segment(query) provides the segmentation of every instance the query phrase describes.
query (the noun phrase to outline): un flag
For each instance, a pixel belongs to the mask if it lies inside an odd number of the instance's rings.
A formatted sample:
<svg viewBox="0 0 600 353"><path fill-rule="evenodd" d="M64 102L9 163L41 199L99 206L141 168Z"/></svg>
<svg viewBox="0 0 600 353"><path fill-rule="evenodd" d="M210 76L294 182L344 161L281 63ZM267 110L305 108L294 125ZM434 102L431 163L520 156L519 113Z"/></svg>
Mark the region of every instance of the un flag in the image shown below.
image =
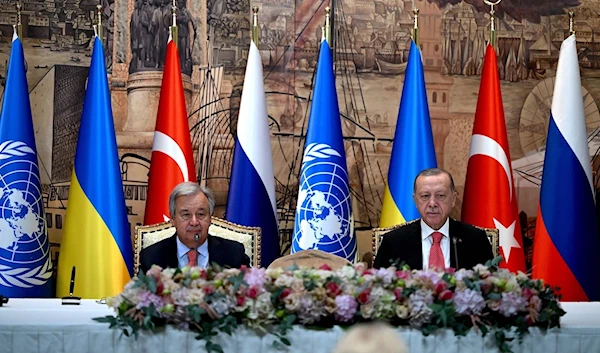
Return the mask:
<svg viewBox="0 0 600 353"><path fill-rule="evenodd" d="M324 39L321 45L310 115L299 183L299 189L291 253L309 249L318 249L354 261L356 257L356 241L354 230L349 183L337 96L336 92L331 51L327 42Z"/></svg>
<svg viewBox="0 0 600 353"><path fill-rule="evenodd" d="M0 294L9 297L52 297L51 286L52 269L49 250L49 241L46 230L38 165L33 126L25 70L25 64L22 46L20 41L17 37L13 39L0 121Z"/></svg>

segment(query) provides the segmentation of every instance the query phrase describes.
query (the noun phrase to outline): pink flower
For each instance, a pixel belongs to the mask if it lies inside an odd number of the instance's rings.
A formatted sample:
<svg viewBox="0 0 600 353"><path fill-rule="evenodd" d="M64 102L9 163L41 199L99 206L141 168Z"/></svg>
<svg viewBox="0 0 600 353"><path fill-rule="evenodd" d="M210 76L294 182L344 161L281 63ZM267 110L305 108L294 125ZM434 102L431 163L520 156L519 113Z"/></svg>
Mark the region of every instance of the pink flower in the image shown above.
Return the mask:
<svg viewBox="0 0 600 353"><path fill-rule="evenodd" d="M411 273L410 271L400 270L398 271L396 271L396 276L400 279L409 279L411 275Z"/></svg>
<svg viewBox="0 0 600 353"><path fill-rule="evenodd" d="M399 287L394 289L394 295L396 299L396 300L400 300L402 297L403 288L402 288Z"/></svg>
<svg viewBox="0 0 600 353"><path fill-rule="evenodd" d="M368 302L370 297L371 290L370 288L366 288L358 295L357 299L359 303L364 304Z"/></svg>
<svg viewBox="0 0 600 353"><path fill-rule="evenodd" d="M445 289L447 290L442 291L438 296L440 300L444 301L451 300L453 297L453 293L449 290Z"/></svg>

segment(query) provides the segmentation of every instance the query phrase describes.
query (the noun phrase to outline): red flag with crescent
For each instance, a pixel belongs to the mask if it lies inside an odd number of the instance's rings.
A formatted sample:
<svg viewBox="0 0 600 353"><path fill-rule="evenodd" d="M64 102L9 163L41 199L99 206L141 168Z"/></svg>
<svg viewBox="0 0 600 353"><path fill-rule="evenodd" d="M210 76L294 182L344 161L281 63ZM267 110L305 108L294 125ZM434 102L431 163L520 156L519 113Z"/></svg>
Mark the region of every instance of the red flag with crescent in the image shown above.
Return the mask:
<svg viewBox="0 0 600 353"><path fill-rule="evenodd" d="M481 227L498 229L500 234L500 254L504 259L501 265L514 272L526 270L521 231L518 215L518 208L511 163L498 71L496 54L492 46L488 45L485 58L474 122L473 132L467 170L462 211L462 221Z"/></svg>
<svg viewBox="0 0 600 353"><path fill-rule="evenodd" d="M172 40L167 44L167 49L156 123L149 175L148 190L145 212L144 224L154 224L169 220L170 214L168 204L169 195L176 185L185 181L196 181L196 177L185 100L181 75L179 55L175 44Z"/></svg>

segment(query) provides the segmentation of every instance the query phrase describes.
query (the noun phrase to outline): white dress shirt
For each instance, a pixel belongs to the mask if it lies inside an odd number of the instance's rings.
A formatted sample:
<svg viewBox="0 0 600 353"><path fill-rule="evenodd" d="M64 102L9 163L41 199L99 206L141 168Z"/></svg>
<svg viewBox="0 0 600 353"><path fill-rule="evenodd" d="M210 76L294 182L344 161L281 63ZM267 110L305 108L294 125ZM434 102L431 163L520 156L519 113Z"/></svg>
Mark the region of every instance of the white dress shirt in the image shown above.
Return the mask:
<svg viewBox="0 0 600 353"><path fill-rule="evenodd" d="M422 219L420 220L421 228L422 245L423 263L423 269L426 270L429 268L429 261L430 251L433 241L432 233L437 231L429 227ZM442 233L441 247L444 259L445 267L448 268L450 267L450 251L449 228L449 217L444 224L437 232Z"/></svg>
<svg viewBox="0 0 600 353"><path fill-rule="evenodd" d="M180 240L176 235L177 248L178 264L179 268L182 268L188 265L188 259L187 254L190 249L184 244ZM208 239L203 244L198 247L197 266L203 268L207 268L209 263L208 244Z"/></svg>

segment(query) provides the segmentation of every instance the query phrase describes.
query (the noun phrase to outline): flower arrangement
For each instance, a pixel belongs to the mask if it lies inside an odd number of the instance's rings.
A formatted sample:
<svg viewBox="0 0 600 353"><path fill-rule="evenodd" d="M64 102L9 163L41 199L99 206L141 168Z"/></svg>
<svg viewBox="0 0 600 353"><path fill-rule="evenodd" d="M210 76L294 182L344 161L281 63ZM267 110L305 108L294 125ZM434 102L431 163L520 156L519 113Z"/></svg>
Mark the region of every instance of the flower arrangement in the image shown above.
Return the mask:
<svg viewBox="0 0 600 353"><path fill-rule="evenodd" d="M122 330L125 335L137 334L142 329L150 330L160 325L171 324L196 332L197 338L206 340L206 347L208 352L222 352L222 348L211 340L219 331L230 334L240 324L274 334L277 338L274 345L291 344L285 335L296 324L323 327L375 320L384 320L396 325L409 325L420 330L427 335L441 328L452 329L456 335L465 335L471 329L476 329L483 335L493 333L500 352L510 352L508 342L527 333L529 327L535 326L544 329L560 326L559 319L565 312L561 309L556 291L539 280L533 280L523 273L515 274L497 267L497 261L479 265L470 270L418 271L404 268L368 269L363 265L347 266L334 271L326 266L316 269L299 268L287 269L243 268L239 269L199 268L163 269L155 265L145 274L140 274L129 282L122 293L108 300L108 305L116 310L116 315L94 319Z"/></svg>

